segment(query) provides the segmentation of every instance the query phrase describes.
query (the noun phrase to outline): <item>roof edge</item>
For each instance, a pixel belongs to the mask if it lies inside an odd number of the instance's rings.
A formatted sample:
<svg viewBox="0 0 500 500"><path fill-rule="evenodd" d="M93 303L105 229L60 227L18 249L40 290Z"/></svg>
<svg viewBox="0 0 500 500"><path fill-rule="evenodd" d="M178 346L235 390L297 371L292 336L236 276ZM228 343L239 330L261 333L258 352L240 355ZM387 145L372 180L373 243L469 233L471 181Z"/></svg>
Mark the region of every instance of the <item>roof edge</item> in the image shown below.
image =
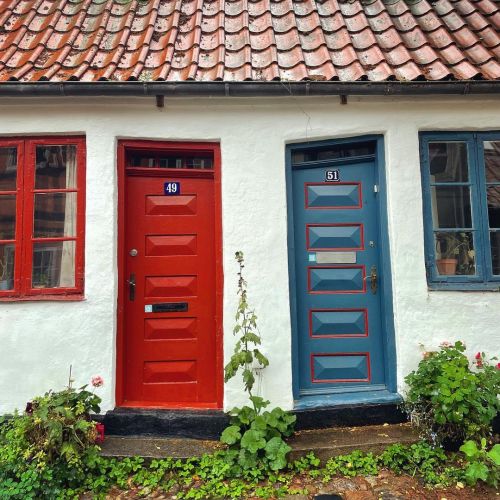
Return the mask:
<svg viewBox="0 0 500 500"><path fill-rule="evenodd" d="M107 81L89 82L17 82L12 81L0 83L0 97L52 97L63 96L67 97L90 96L122 96L135 97L148 96L191 97L201 96L208 97L280 97L289 96L302 97L306 96L351 95L467 95L500 94L500 81L468 80L470 81L461 81L377 82L342 82L330 81L284 82L280 81L262 82L200 82L196 81L176 82L155 81L151 82L128 81L124 82Z"/></svg>

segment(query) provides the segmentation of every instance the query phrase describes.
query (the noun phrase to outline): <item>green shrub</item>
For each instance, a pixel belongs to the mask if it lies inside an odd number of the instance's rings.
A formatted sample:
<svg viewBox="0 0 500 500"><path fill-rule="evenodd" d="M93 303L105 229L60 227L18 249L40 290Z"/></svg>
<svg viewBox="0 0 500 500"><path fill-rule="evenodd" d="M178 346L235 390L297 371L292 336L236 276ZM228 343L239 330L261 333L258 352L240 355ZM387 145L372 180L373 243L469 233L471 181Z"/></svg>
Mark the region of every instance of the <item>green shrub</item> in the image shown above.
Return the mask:
<svg viewBox="0 0 500 500"><path fill-rule="evenodd" d="M286 454L292 449L284 442L283 437L288 437L292 435L296 418L297 417L279 408L261 412L270 403L257 396L251 396L250 399L253 404L253 408L246 406L242 408L235 408L229 413L231 417L229 426L222 432L221 441L229 446L231 450L237 451L237 461L245 469L257 466L259 461L267 462L272 470L280 470L287 466Z"/></svg>
<svg viewBox="0 0 500 500"><path fill-rule="evenodd" d="M420 362L416 371L411 372L405 379L408 389L405 401L405 409L409 414L412 422L420 431L423 437L439 444L445 439L461 441L471 437L486 437L491 431L491 423L500 408L498 397L500 390L500 370L486 361L484 354L478 353L473 370L464 352L466 347L459 341L453 345L443 344L438 351L426 353Z"/></svg>
<svg viewBox="0 0 500 500"><path fill-rule="evenodd" d="M398 474L406 473L412 476L420 475L426 484L437 485L435 484L448 485L461 480L463 476L462 471L458 468L451 464L447 464L448 458L442 448L431 445L425 441L421 441L410 445L396 444L389 446L383 453L378 456L378 461L381 467L385 467Z"/></svg>
<svg viewBox="0 0 500 500"><path fill-rule="evenodd" d="M260 370L269 365L269 361L261 352L258 347L262 341L257 325L257 317L254 311L250 309L247 299L247 284L243 277L244 259L242 252L236 252L235 258L239 266L238 279L238 290L239 302L235 318L236 324L233 331L234 335L239 335L233 354L225 367L225 382L236 376L240 371L245 390L252 405L234 409L229 412L230 418L230 425L222 432L221 441L230 447L228 456L235 460L242 469L247 471L255 468L260 464L268 465L272 470L284 469L287 465L286 455L291 449L282 438L292 435L296 419L294 415L279 408L275 408L270 411L263 411L270 403L252 393L255 382L254 365L255 362Z"/></svg>
<svg viewBox="0 0 500 500"><path fill-rule="evenodd" d="M29 412L2 419L0 426L0 498L64 498L74 496L73 491L81 487L85 482L88 468L99 461L99 448L95 445L96 433L95 424L90 418L90 412L99 412L100 397L86 390L85 386L77 390L70 387L60 392L47 392L44 396L36 398L29 404Z"/></svg>
<svg viewBox="0 0 500 500"><path fill-rule="evenodd" d="M470 440L459 448L467 456L467 462L465 470L465 479L468 484L474 486L480 479L489 485L497 488L500 478L500 444L495 444L488 452L487 447L486 439L481 439L480 448L474 441Z"/></svg>

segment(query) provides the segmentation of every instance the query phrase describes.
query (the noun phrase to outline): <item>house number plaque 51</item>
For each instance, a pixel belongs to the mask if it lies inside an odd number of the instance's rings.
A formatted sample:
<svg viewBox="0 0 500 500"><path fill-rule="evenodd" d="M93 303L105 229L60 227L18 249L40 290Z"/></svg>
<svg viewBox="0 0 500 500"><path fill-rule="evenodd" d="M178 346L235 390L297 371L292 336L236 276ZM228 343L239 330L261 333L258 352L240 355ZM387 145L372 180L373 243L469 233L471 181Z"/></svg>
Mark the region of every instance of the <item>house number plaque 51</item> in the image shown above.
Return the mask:
<svg viewBox="0 0 500 500"><path fill-rule="evenodd" d="M340 174L339 170L335 169L336 170L326 170L325 173L325 181L328 182L340 182Z"/></svg>

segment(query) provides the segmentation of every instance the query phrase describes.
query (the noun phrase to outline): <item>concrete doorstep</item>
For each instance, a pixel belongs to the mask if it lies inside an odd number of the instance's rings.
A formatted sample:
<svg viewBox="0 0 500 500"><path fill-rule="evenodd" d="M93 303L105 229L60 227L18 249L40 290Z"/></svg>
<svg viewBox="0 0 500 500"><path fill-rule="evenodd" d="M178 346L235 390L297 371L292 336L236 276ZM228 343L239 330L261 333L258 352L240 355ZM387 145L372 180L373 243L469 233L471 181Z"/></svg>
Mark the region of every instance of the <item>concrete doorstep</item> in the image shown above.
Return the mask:
<svg viewBox="0 0 500 500"><path fill-rule="evenodd" d="M288 442L292 448L290 459L292 460L304 455L311 451L319 458L324 461L333 456L344 455L356 450L367 452L379 452L394 443L408 444L418 441L418 436L408 424L386 424L373 426L335 428L301 431L297 432ZM212 440L208 441L186 438L161 438L138 436L107 436L102 446L102 455L108 457L123 458L127 457L140 456L148 460L170 457L179 458L188 458L210 453L224 447L220 442Z"/></svg>

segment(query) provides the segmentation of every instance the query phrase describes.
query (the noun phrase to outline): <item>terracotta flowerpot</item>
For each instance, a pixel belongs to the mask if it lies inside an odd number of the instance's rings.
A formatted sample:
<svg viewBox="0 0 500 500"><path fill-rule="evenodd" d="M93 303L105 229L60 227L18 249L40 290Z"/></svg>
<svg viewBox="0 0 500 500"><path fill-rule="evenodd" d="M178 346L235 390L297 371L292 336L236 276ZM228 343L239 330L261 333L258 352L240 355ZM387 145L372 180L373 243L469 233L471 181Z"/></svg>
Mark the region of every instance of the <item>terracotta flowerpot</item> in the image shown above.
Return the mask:
<svg viewBox="0 0 500 500"><path fill-rule="evenodd" d="M435 261L440 275L455 275L457 267L458 261L457 259L440 259Z"/></svg>

